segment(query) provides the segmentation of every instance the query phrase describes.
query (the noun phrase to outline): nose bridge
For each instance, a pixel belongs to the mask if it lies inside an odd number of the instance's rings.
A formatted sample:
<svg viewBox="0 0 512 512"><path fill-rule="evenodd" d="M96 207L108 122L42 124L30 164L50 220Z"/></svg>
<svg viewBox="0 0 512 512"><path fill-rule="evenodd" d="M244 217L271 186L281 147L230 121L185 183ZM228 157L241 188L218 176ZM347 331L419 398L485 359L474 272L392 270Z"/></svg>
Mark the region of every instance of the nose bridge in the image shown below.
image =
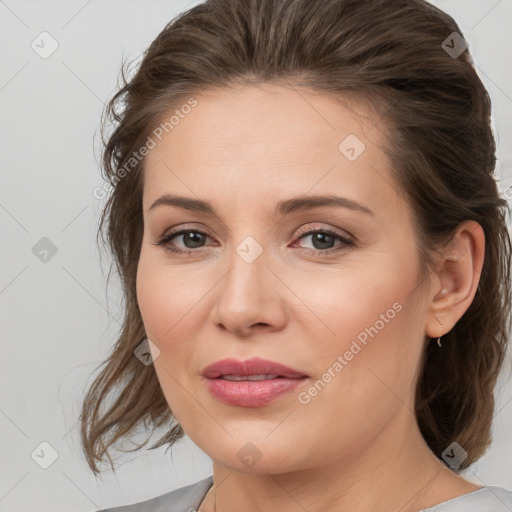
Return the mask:
<svg viewBox="0 0 512 512"><path fill-rule="evenodd" d="M229 270L219 285L216 304L216 321L234 332L243 333L253 324L269 324L280 323L277 304L270 304L277 299L271 282L275 277L266 266L270 264L268 256L270 251L252 235L247 235L238 244L233 246L233 251L229 259Z"/></svg>
<svg viewBox="0 0 512 512"><path fill-rule="evenodd" d="M258 242L254 236L248 234L239 244L235 246L231 259L231 269L226 278L226 285L238 296L238 291L242 294L249 294L254 295L258 293L259 288L266 282L267 278L265 274L269 272L266 266L268 263L268 249L264 247L262 243ZM237 298L246 300L249 297L239 297Z"/></svg>

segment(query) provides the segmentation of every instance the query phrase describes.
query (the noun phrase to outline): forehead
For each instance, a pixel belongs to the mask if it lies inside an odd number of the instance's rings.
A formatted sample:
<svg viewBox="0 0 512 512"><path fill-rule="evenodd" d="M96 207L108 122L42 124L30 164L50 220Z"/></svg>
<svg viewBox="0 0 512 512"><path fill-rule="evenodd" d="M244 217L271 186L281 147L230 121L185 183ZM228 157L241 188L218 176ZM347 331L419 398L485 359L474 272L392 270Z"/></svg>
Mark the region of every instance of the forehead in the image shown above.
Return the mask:
<svg viewBox="0 0 512 512"><path fill-rule="evenodd" d="M316 156L310 152L331 150L335 156L339 156L338 144L349 134L357 135L361 140L370 138L380 145L378 130L374 129L379 119L369 104L359 100L337 97L309 89L279 85L262 84L242 86L228 89L211 89L195 96L196 106L188 109L188 114L173 118L179 122L167 128L158 147L147 156L148 166L158 157L174 155L178 157L187 152L187 160L206 153L218 158L227 157L235 158L249 155L253 151L260 151L263 144L267 147L264 154L259 153L259 158L270 158L282 155L288 158L302 154ZM165 123L171 116L163 115L161 126L165 128ZM193 154L189 153L191 148L195 150Z"/></svg>
<svg viewBox="0 0 512 512"><path fill-rule="evenodd" d="M371 195L375 190L363 191L361 185L370 180L376 181L376 173L382 177L389 172L387 158L382 150L381 121L370 105L302 88L264 84L259 86L245 86L232 89L213 89L194 96L197 104L180 117L179 122L165 132L145 160L144 198L145 210L161 193L178 190L182 192L228 199L228 191L238 190L240 194L261 191L264 186L271 190L281 187L290 192L286 196L305 194L313 188L315 193L331 192L336 188L360 196ZM163 122L171 116L164 115Z"/></svg>

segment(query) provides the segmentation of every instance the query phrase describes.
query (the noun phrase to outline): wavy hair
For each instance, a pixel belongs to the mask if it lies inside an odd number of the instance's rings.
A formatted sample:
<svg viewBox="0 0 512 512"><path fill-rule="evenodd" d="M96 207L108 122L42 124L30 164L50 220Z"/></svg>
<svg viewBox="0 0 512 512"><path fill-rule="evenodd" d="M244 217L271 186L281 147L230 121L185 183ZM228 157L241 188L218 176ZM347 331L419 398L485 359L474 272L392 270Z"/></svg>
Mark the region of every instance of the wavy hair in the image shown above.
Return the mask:
<svg viewBox="0 0 512 512"><path fill-rule="evenodd" d="M460 48L462 31L450 16L423 0L207 0L172 19L146 50L136 72L129 80L122 68L122 84L107 105L102 118L103 149L102 174L111 191L100 218L98 234L113 256L113 263L122 281L124 318L117 341L85 394L81 414L81 441L88 465L97 475L98 465L106 455L115 471L108 449L140 428L151 429L150 436L131 452L142 448L156 429L165 427L165 433L150 449L173 444L184 435L163 395L153 365L143 366L133 352L146 337L136 295L136 275L143 233L142 184L144 160L133 157L167 112L171 113L192 96L210 88L227 88L237 85L272 82L308 88L340 98L357 97L376 107L386 129L387 151L399 187L412 208L421 262L426 276L433 267L434 255L445 247L461 222L472 219L482 226L486 239L483 269L474 301L447 335L441 351L430 342L425 349L416 390L415 411L419 428L428 446L438 458L454 439L469 453L459 469L466 468L482 456L490 444L494 404L494 388L505 357L511 325L511 241L505 220L510 207L500 195L494 175L496 146L491 125L491 100L475 69L468 49L457 55L453 53ZM114 125L110 135L104 136L107 124Z"/></svg>

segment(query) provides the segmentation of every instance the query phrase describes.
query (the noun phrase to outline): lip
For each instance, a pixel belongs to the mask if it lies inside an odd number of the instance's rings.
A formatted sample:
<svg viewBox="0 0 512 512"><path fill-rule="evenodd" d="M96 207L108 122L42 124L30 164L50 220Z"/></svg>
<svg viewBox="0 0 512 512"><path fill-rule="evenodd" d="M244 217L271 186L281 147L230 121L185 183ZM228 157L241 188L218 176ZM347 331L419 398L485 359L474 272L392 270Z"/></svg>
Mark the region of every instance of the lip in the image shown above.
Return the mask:
<svg viewBox="0 0 512 512"><path fill-rule="evenodd" d="M226 404L243 407L257 407L267 404L281 396L295 389L309 379L307 375L282 364L258 358L253 358L245 361L241 361L233 359L225 359L207 366L202 373L205 378L210 393L219 400ZM278 375L278 378L258 381L231 381L218 378L223 375L251 376L259 374Z"/></svg>
<svg viewBox="0 0 512 512"><path fill-rule="evenodd" d="M255 357L244 361L233 359L224 359L207 366L203 370L202 375L209 379L214 379L222 375L233 375L246 376L262 374L269 374L292 379L307 377L309 376L304 373L279 363Z"/></svg>

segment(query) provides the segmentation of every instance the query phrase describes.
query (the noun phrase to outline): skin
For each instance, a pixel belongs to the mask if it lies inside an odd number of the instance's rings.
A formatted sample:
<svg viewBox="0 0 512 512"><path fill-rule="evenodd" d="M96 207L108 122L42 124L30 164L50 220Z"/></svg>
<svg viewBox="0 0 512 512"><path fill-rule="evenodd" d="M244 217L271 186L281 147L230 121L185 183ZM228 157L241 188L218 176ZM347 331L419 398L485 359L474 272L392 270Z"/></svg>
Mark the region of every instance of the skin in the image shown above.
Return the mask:
<svg viewBox="0 0 512 512"><path fill-rule="evenodd" d="M422 288L419 260L411 210L392 178L390 163L382 151L384 124L365 104L342 102L310 90L267 84L227 90L209 90L196 97L198 105L147 155L143 190L144 232L137 277L137 296L147 336L160 351L153 363L166 400L185 432L213 461L214 485L200 506L200 512L233 510L234 503L238 512L349 510L353 512L419 510L481 488L447 469L430 451L419 431L413 411L418 367L425 344L449 331L472 303L482 268L485 238L479 224L464 222L457 230L453 252L438 255L438 269ZM226 357L245 359L255 356L277 361L310 375L300 388L262 407L248 408L225 405L210 394L200 373L206 365ZM365 329L371 326L397 302L403 308L306 404L298 401L298 393L310 388ZM331 206L277 216L273 212L276 203L293 197L332 194L343 196L368 207L374 214ZM211 202L216 216L164 205L149 209L160 196L170 193ZM194 245L180 234L167 245L197 252L177 256L154 243L173 228L206 231ZM337 147L350 134L355 134L367 147L355 161L349 161ZM250 235L264 251L250 264L235 249ZM299 237L310 230L329 229L354 241L350 247L335 238L315 244L314 236ZM254 465L245 464L237 455L242 448L262 455ZM318 254L339 247L329 255Z"/></svg>

